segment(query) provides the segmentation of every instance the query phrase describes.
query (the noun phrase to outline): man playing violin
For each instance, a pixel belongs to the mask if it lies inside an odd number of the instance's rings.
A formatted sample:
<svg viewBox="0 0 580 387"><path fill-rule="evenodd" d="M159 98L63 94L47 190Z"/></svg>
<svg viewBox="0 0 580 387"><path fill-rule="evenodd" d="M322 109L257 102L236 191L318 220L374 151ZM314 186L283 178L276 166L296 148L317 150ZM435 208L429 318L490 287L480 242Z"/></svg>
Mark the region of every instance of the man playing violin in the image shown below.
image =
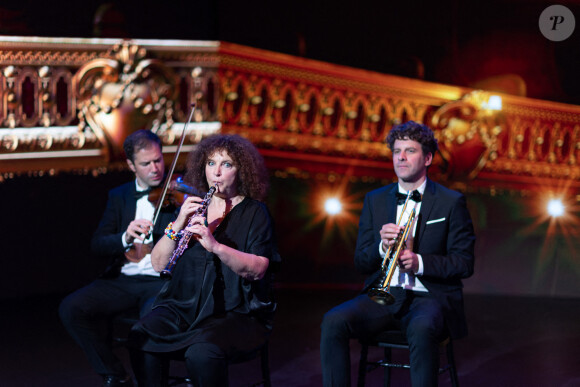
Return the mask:
<svg viewBox="0 0 580 387"><path fill-rule="evenodd" d="M354 260L358 271L368 276L362 294L326 312L322 323L321 356L324 386L351 386L349 339L369 339L388 329L400 329L406 336L410 349L411 381L413 386L436 386L438 381L439 343L447 337L459 338L467 334L467 329L463 307L462 280L473 274L475 234L464 195L435 183L426 176L438 148L437 142L431 129L424 125L410 121L391 128L386 141L393 154L393 166L399 181L366 194L360 221ZM387 286L382 287L385 270L384 259L392 246L401 240L400 234L407 223L407 219L411 219L407 228L409 238L397 256L392 256L394 272L388 293L392 297L378 297Z"/></svg>
<svg viewBox="0 0 580 387"><path fill-rule="evenodd" d="M149 194L152 188L160 187L164 180L164 164L161 141L157 135L148 130L138 130L127 137L124 143L124 149L128 166L135 176L134 180L113 189L109 192L107 206L91 242L91 251L97 256L111 259L111 264L103 275L88 285L67 296L62 302L59 308L60 318L68 332L83 350L94 370L103 377L103 386L132 386L133 382L121 362L113 352L111 337L108 331L109 323L115 316L133 311L141 316L149 311L155 297L162 287L163 281L151 265L151 245L164 235L164 226L174 217L174 209L166 208L160 211L156 224L152 222L155 211L154 204L149 201Z"/></svg>

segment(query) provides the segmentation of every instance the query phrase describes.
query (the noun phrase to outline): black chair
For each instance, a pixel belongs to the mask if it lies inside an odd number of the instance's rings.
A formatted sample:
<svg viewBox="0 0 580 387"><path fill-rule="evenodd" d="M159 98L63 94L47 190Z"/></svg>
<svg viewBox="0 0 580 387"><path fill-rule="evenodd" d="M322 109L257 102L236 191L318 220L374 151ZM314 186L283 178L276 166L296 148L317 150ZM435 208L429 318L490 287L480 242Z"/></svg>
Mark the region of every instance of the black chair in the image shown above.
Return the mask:
<svg viewBox="0 0 580 387"><path fill-rule="evenodd" d="M392 349L409 349L409 345L404 333L399 330L388 330L382 332L370 340L360 340L361 347L362 345L358 376L358 387L364 387L367 373L380 367L384 367L384 387L390 387L391 368L399 368L410 369L410 364L392 363ZM448 337L440 343L440 347L444 350L447 360L447 364L439 368L439 374L449 371L452 387L459 387L458 379L453 350L453 344L451 338ZM368 351L371 346L384 348L384 359L373 362L368 362Z"/></svg>
<svg viewBox="0 0 580 387"><path fill-rule="evenodd" d="M232 359L230 364L237 364L244 363L250 361L259 357L260 361L261 371L262 380L261 380L251 385L256 386L262 385L265 387L271 387L270 369L269 362L269 340L264 343L263 346L252 353Z"/></svg>

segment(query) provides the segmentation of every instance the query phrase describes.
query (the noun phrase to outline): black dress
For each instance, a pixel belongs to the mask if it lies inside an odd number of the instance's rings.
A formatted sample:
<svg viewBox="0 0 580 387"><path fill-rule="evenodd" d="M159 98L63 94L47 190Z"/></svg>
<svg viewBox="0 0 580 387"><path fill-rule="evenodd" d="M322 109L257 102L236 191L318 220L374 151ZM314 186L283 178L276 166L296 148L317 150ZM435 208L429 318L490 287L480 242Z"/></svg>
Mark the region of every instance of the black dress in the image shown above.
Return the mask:
<svg viewBox="0 0 580 387"><path fill-rule="evenodd" d="M154 304L153 310L136 324L131 335L133 339L132 345L149 352L173 352L187 347L200 339L200 331L207 327L215 326L215 320L228 316L224 321L233 321L228 317L235 316L258 322L262 331L269 332L276 304L272 295L270 269L281 260L276 249L272 219L265 205L253 199L246 198L229 212L213 234L217 241L240 251L265 257L270 260L270 268L262 280L250 281L242 278L221 262L218 257L204 249L193 237L189 247L180 258L173 271L173 277L163 287Z"/></svg>

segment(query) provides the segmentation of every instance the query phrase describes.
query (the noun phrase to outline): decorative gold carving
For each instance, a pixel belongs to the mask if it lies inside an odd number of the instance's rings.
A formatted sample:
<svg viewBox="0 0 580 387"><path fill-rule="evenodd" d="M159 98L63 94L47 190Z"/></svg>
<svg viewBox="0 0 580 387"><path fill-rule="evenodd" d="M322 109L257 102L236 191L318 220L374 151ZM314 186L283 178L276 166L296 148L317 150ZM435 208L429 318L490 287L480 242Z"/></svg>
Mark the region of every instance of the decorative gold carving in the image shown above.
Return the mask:
<svg viewBox="0 0 580 387"><path fill-rule="evenodd" d="M192 102L197 102L194 123L221 122L221 130L250 137L267 157L272 169L286 171L291 165L299 176L323 173L352 173L352 178L392 180L391 154L383 141L393 125L411 119L433 125L442 146L441 176L448 178L448 184L475 190L479 185L498 192L527 185L539 185L559 179L568 179L580 192L580 107L504 95L501 115L488 115L481 104L488 95L457 87L374 73L222 42L204 42L86 39L0 38L0 172L7 175L30 168L36 171L74 169L101 171L107 169L119 150L124 130L134 130L145 116L149 126L156 129L170 150L177 137L172 127L182 127ZM48 158L58 150L85 155L57 162L33 161L38 154ZM173 79L173 94L157 92L159 86L171 84L166 79ZM190 145L199 140L201 132L186 137Z"/></svg>
<svg viewBox="0 0 580 387"><path fill-rule="evenodd" d="M26 52L18 50L19 51L0 51L0 63L14 65L35 65L40 66L44 65L53 66L80 66L89 61L103 56L104 55L96 52L54 52L50 51L46 52L38 52L28 51Z"/></svg>
<svg viewBox="0 0 580 387"><path fill-rule="evenodd" d="M122 144L126 136L138 129L150 129L156 132L166 116L171 116L171 112L176 95L174 72L158 60L145 59L146 50L128 42L124 42L113 49L116 54L116 59L98 58L87 63L79 69L74 78L75 93L81 118L87 122L107 151L107 159L118 160L121 156ZM81 128L85 122L81 121Z"/></svg>
<svg viewBox="0 0 580 387"><path fill-rule="evenodd" d="M460 100L445 104L435 112L431 120L433 129L437 131L440 151L443 160L437 163L442 175L449 180L461 181L474 179L496 149L496 138L502 132L505 125L501 113L488 110L483 106L489 98L489 94L479 91L475 91L466 95Z"/></svg>

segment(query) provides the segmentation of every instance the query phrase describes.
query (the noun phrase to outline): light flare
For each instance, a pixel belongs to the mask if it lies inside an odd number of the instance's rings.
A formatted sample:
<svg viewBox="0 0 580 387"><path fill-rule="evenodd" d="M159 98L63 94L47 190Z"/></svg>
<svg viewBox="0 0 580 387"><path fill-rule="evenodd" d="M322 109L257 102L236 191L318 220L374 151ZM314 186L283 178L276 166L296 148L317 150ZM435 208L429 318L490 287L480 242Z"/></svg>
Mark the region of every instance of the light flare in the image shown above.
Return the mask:
<svg viewBox="0 0 580 387"><path fill-rule="evenodd" d="M348 194L348 179L344 178L340 182L323 186L319 185L312 193L309 201L310 205L310 213L315 215L305 228L310 229L320 224L324 224L324 228L321 243L325 244L331 241L334 234L338 233L342 240L355 242L358 229L358 223L363 203L362 202L365 193L360 193Z"/></svg>
<svg viewBox="0 0 580 387"><path fill-rule="evenodd" d="M558 251L562 252L567 250L567 253L559 255L559 259L571 262L571 267L577 267L578 263L577 245L577 241L580 237L580 204L571 193L568 185L564 182L562 186L552 191L538 195L534 205L530 206L530 215L536 219L531 225L522 230L524 235L536 234L537 230L545 227L545 236L538 257L538 265L536 271L537 281L541 276L544 269L558 259ZM566 248L558 249L558 244L562 244Z"/></svg>

